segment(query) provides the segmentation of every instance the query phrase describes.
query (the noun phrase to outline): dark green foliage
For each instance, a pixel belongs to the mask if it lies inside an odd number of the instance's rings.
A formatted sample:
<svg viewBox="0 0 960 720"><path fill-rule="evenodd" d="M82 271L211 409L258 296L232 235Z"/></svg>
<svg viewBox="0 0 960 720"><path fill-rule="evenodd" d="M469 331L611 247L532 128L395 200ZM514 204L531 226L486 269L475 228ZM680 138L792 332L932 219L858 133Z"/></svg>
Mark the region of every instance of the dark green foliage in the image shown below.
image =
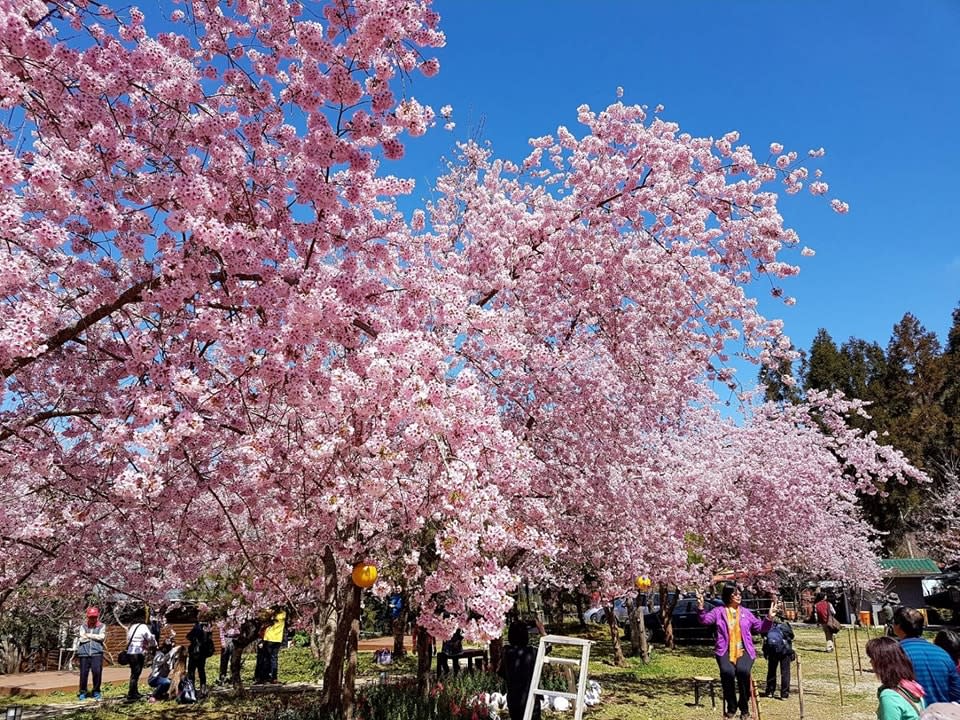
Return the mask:
<svg viewBox="0 0 960 720"><path fill-rule="evenodd" d="M803 355L798 379L804 389L842 391L846 396L867 401L870 418L850 417L848 423L866 432L876 432L878 442L895 446L917 467L925 471L934 481L928 485L888 486L886 495L865 495L861 498L866 516L877 527L885 531L882 541L886 552L893 555L918 550L937 556L937 548L912 548L909 539L911 534L928 530L937 517L931 511L937 497L942 497L960 458L960 307L956 307L944 350L935 334L925 329L916 317L908 313L894 326L887 346L852 337L838 347L826 329L819 330L807 354ZM782 367L779 372L761 371L760 380L765 388L766 399L777 402L798 402L798 395L780 380L780 375L790 373L791 367Z"/></svg>
<svg viewBox="0 0 960 720"><path fill-rule="evenodd" d="M946 348L943 357L943 381L939 395L940 402L947 419L946 437L946 444L956 452L960 452L960 305L953 311L952 320L952 325L948 333Z"/></svg>
<svg viewBox="0 0 960 720"><path fill-rule="evenodd" d="M832 338L826 330L821 328L812 342L805 368L804 388L814 388L820 390L843 390L846 378L846 374L842 357Z"/></svg>

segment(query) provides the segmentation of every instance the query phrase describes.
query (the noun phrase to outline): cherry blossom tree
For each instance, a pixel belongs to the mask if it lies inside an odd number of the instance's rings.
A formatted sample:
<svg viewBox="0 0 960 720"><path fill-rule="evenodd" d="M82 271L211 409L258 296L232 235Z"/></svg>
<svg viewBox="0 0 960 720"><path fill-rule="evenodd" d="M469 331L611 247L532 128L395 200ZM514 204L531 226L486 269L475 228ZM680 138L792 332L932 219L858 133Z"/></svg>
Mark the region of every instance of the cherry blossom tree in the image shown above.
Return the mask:
<svg viewBox="0 0 960 720"><path fill-rule="evenodd" d="M433 76L440 66L428 53L445 40L427 0L303 3L196 0L171 13L172 31L150 34L142 11L115 12L99 2L0 2L0 102L9 118L0 128L0 283L0 364L5 382L0 418L2 593L37 583L71 590L98 585L149 601L212 574L227 578L247 606L284 601L318 624L332 606L325 683L328 703L348 699L358 608L348 575L353 563L370 560L383 570L378 593L402 586L429 632L444 638L460 626L470 638L498 637L518 577L571 580L589 566L606 594L621 590L637 570L676 583L703 577L709 565L734 559L745 566L792 558L777 532L748 523L748 508L779 499L815 516L805 528L828 532L865 559L844 572L871 575L869 534L848 491L867 482L914 475L901 458L835 420L857 406L819 397L797 409L758 408L741 429L710 412L716 382L738 392L731 352L774 368L792 354L780 321L764 319L748 291L758 277L777 282L798 272L785 258L799 243L780 215L777 191L827 193L821 174L775 143L759 157L732 131L717 139L693 137L648 108L616 102L604 110L578 109L579 128L532 139L530 156L514 163L468 142L436 185L435 202L407 217L396 206L414 183L389 174L389 164L436 121L434 111L405 93L407 75ZM691 567L691 541L705 562ZM814 503L812 489L834 500Z"/></svg>

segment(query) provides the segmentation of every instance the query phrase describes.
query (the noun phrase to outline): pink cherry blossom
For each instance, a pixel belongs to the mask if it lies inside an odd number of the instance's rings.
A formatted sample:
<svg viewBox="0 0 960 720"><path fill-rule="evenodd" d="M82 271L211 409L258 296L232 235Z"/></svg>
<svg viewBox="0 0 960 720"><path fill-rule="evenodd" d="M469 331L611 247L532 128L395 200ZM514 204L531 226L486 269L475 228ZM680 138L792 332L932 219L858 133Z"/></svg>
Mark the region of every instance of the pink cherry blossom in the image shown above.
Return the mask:
<svg viewBox="0 0 960 720"><path fill-rule="evenodd" d="M884 482L924 481L898 453L847 427L845 414L866 412L858 401L813 393L796 408L745 403L743 426L719 418L717 389L741 396L733 357L774 368L795 355L781 321L760 315L756 296L800 269L783 258L800 240L784 219L778 190L796 193L812 172L793 152L771 144L774 160L757 158L735 130L717 138L692 136L656 109L617 102L599 111L581 104L576 124L532 140L525 158L498 158L490 147L464 142L421 208L404 211L415 184L390 169L437 120L404 84L415 67L428 77L440 68L428 55L447 41L427 0L324 3L310 11L290 0L188 4L172 30L151 37L143 11L29 1L0 8L0 202L0 364L5 382L0 410L0 464L8 494L0 512L5 548L0 593L10 604L59 591L79 598L98 585L150 601L219 573L243 609L280 601L296 607L304 624L333 612L341 634L349 627L350 568L362 559L380 567L379 593L401 589L427 629L442 638L462 627L470 640L497 636L519 580L578 588L587 573L605 596L622 591L639 569L662 582L697 582L730 563L756 572L772 564L875 582L872 533L860 514L855 492L884 492ZM786 508L787 523L756 526L749 511L775 503ZM156 547L176 548L158 565Z"/></svg>

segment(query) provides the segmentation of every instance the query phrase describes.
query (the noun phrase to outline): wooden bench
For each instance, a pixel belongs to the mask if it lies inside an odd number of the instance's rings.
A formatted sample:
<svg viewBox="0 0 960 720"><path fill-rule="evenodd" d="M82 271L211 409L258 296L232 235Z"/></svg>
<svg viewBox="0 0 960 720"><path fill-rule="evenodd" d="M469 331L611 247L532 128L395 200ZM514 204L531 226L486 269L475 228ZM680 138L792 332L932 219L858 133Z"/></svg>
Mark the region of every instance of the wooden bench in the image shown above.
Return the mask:
<svg viewBox="0 0 960 720"><path fill-rule="evenodd" d="M471 673L474 669L474 660L478 661L476 666L478 670L485 670L489 667L488 653L486 649L465 649L461 653L454 655L447 655L443 653L438 653L437 660L437 677L439 678L445 670L446 661L450 661L452 665L452 671L455 676L459 673L461 660L467 660L467 666L466 670Z"/></svg>
<svg viewBox="0 0 960 720"><path fill-rule="evenodd" d="M692 678L694 689L694 706L701 706L701 692L708 692L711 700L711 707L715 709L715 697L716 679L711 677L695 676Z"/></svg>

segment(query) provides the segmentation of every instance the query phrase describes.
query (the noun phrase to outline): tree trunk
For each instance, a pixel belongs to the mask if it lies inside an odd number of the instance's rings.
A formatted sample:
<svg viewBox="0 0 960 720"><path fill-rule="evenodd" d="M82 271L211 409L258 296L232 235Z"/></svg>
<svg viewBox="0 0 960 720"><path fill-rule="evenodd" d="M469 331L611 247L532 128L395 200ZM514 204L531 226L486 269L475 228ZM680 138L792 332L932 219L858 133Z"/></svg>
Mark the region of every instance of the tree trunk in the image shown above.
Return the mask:
<svg viewBox="0 0 960 720"><path fill-rule="evenodd" d="M489 670L495 673L499 671L503 652L503 641L502 636L491 640L489 644Z"/></svg>
<svg viewBox="0 0 960 720"><path fill-rule="evenodd" d="M583 616L585 611L583 600L583 595L579 592L575 592L574 594L577 613L577 621L581 629L586 629L587 626Z"/></svg>
<svg viewBox="0 0 960 720"><path fill-rule="evenodd" d="M640 657L644 663L649 663L650 659L650 651L646 628L645 625L645 616L643 612L643 608L642 606L638 608L638 629L640 653Z"/></svg>
<svg viewBox="0 0 960 720"><path fill-rule="evenodd" d="M613 664L619 667L625 666L626 662L624 656L620 639L620 629L614 611L612 604L605 608L607 621L610 631L611 639L613 646Z"/></svg>
<svg viewBox="0 0 960 720"><path fill-rule="evenodd" d="M344 664L354 620L353 612L359 612L359 608L351 601L346 606L340 615L335 635L331 644L330 658L324 670L323 685L323 692L320 704L331 711L337 712L343 709L344 680L343 676Z"/></svg>
<svg viewBox="0 0 960 720"><path fill-rule="evenodd" d="M242 656L244 649L259 638L260 624L257 619L250 619L241 623L238 636L234 640L231 662L230 661L231 683L235 688L240 688L241 684L241 675L240 671Z"/></svg>
<svg viewBox="0 0 960 720"><path fill-rule="evenodd" d="M351 621L347 644L347 660L344 684L342 693L343 701L343 715L346 720L353 720L356 695L356 678L358 647L360 632L361 599L362 589L356 585L353 589L351 604Z"/></svg>
<svg viewBox="0 0 960 720"><path fill-rule="evenodd" d="M661 583L659 587L661 625L664 632L664 641L666 646L670 649L675 649L675 644L674 633L672 623L672 614L676 604L678 593L674 593L671 601L667 584Z"/></svg>
<svg viewBox="0 0 960 720"><path fill-rule="evenodd" d="M317 650L317 659L322 660L325 668L330 665L341 607L336 562L331 549L327 547L324 553L323 563L324 567L324 579L323 602L318 611L318 618L315 628L315 639Z"/></svg>
<svg viewBox="0 0 960 720"><path fill-rule="evenodd" d="M562 590L554 588L545 588L541 590L541 598L544 615L552 626L557 627L562 626L564 618L563 614L564 606L564 599Z"/></svg>
<svg viewBox="0 0 960 720"><path fill-rule="evenodd" d="M417 659L417 688L418 692L422 697L426 697L429 691L430 675L432 660L430 641L430 637L426 630L418 625L415 630Z"/></svg>
<svg viewBox="0 0 960 720"><path fill-rule="evenodd" d="M645 624L644 607L640 600L643 594L638 592L636 598L628 600L629 617L631 632L631 655L635 657L640 656L644 663L648 663L650 658L649 646Z"/></svg>
<svg viewBox="0 0 960 720"><path fill-rule="evenodd" d="M631 598L627 600L628 618L628 624L630 640L630 652L631 656L637 656L641 653L640 642L641 629L638 616L642 616L641 608L638 607L638 603L635 599Z"/></svg>

